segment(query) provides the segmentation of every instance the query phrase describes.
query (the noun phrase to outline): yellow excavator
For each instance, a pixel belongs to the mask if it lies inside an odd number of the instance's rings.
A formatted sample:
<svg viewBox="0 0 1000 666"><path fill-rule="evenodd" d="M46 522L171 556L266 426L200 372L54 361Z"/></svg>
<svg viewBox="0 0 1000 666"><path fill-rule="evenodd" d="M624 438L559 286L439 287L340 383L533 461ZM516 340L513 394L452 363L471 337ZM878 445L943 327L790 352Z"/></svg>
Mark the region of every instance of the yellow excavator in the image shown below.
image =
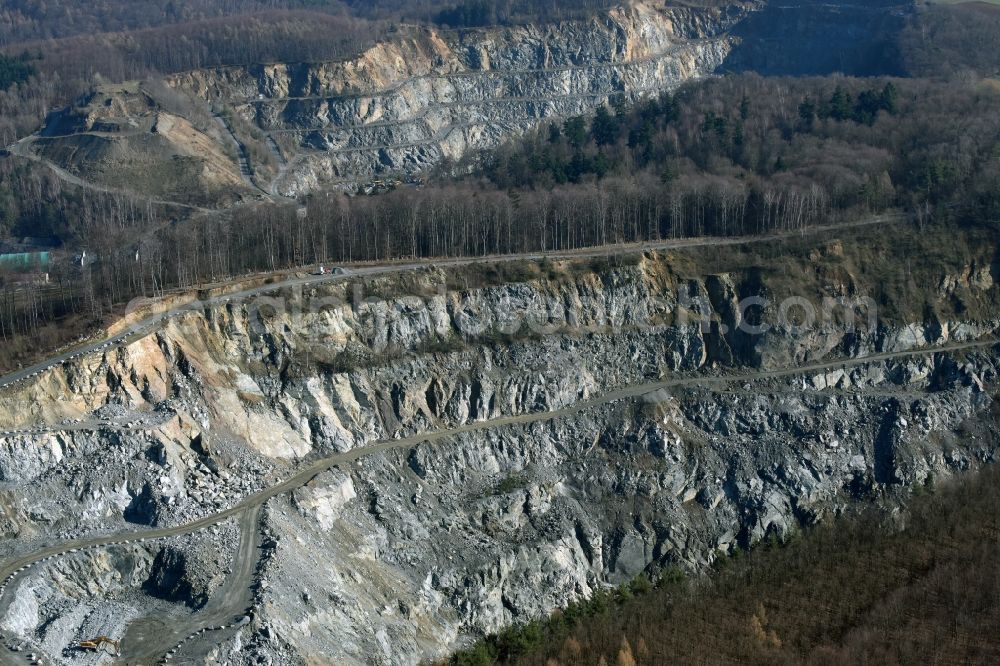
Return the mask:
<svg viewBox="0 0 1000 666"><path fill-rule="evenodd" d="M88 650L101 651L107 644L114 648L116 656L120 656L120 642L105 636L98 636L93 639L80 641L79 646L81 649Z"/></svg>

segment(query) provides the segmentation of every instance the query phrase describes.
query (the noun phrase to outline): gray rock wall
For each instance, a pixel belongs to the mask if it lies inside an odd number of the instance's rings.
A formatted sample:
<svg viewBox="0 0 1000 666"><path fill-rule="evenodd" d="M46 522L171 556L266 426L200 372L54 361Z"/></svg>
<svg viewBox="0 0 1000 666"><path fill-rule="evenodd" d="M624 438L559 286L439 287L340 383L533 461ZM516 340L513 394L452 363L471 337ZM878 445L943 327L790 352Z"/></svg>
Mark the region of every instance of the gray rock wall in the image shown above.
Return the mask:
<svg viewBox="0 0 1000 666"><path fill-rule="evenodd" d="M457 159L470 150L492 147L509 137L530 130L546 120L584 113L621 95L631 99L676 87L685 81L711 74L726 58L733 44L726 32L752 5L720 10L665 9L638 2L589 21L452 33L409 27L351 60L337 63L283 64L196 71L172 77L171 84L213 102L230 105L243 117L292 148L288 163L271 186L275 193L293 196L330 183L350 186L376 177L411 177L447 158Z"/></svg>
<svg viewBox="0 0 1000 666"><path fill-rule="evenodd" d="M990 345L926 354L908 352L976 341L995 332L999 322L967 310L969 320L883 321L849 330L831 323L800 331L777 320L777 305L764 312L776 325L761 336L741 333L738 297L770 286L755 270L680 278L662 256L593 272L559 265L525 282L440 291L442 271L366 281L366 298L351 300L353 290L333 285L272 296L267 313L247 302L189 314L143 342L47 372L20 395L48 414L96 414L109 424L100 430L0 438L0 470L20 488L10 510L26 548L41 527L70 535L119 526L136 500L157 525L176 524L219 510L289 474L303 461L402 437L482 424L446 438L361 457L269 502L264 520L268 536L250 635L221 645L223 663L293 663L320 654L339 663L413 663L444 654L472 636L533 618L603 587L670 566L702 571L720 554L826 519L863 500L898 506L910 490L996 459L994 439L970 435L969 425L987 417L997 376L996 353ZM941 267L941 298L988 302L995 296L992 279L963 280L963 267ZM7 620L23 635L33 635L27 605ZM152 412L162 417L130 430L113 425ZM163 594L195 598L184 585L162 584ZM695 305L711 304L711 322L694 319ZM98 469L82 463L97 455L107 462ZM184 567L188 585L205 583ZM302 307L274 308L287 297Z"/></svg>

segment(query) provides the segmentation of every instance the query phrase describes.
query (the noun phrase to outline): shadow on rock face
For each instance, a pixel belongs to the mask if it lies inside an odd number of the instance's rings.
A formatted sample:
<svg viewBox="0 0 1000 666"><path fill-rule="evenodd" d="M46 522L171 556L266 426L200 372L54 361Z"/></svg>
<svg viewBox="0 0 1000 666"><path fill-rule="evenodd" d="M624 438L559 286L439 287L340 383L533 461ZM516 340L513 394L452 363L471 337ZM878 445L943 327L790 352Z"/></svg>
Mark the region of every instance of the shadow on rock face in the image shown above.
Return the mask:
<svg viewBox="0 0 1000 666"><path fill-rule="evenodd" d="M158 553L153 563L150 575L143 587L144 591L151 596L168 601L182 603L194 609L201 608L208 600L210 593L208 581L209 577L198 570L202 563L193 561L184 551L173 547L166 547Z"/></svg>
<svg viewBox="0 0 1000 666"><path fill-rule="evenodd" d="M123 516L126 521L131 523L151 526L155 526L157 522L159 513L157 500L150 485L145 483L142 491L134 497L124 511Z"/></svg>
<svg viewBox="0 0 1000 666"><path fill-rule="evenodd" d="M914 9L895 0L870 0L864 3L842 1L794 0L770 4L761 11L753 13L733 29L732 34L741 40L719 69L728 72L754 72L769 76L829 75L836 72L856 76L903 75L904 69L898 44L899 36Z"/></svg>

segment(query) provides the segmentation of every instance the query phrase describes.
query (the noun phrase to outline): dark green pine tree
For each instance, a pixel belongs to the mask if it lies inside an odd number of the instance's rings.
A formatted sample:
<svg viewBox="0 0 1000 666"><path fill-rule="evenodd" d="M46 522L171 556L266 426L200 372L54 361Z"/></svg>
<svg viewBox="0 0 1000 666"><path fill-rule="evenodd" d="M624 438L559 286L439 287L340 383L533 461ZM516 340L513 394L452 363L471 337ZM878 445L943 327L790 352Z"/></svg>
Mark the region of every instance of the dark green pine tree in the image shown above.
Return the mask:
<svg viewBox="0 0 1000 666"><path fill-rule="evenodd" d="M558 123L553 123L549 125L548 138L549 143L556 144L561 140L562 136L562 131Z"/></svg>
<svg viewBox="0 0 1000 666"><path fill-rule="evenodd" d="M811 129L816 118L817 112L817 108L815 102L807 96L799 106L798 112L801 120L806 129Z"/></svg>
<svg viewBox="0 0 1000 666"><path fill-rule="evenodd" d="M840 86L838 86L829 101L826 115L838 121L843 121L852 117L854 110L853 96Z"/></svg>
<svg viewBox="0 0 1000 666"><path fill-rule="evenodd" d="M881 95L881 108L892 115L896 114L898 110L898 98L899 94L897 88L891 81L884 86Z"/></svg>
<svg viewBox="0 0 1000 666"><path fill-rule="evenodd" d="M592 123L591 134L596 144L600 146L612 145L617 142L619 130L619 123L617 118L612 115L606 107L602 106L597 111Z"/></svg>
<svg viewBox="0 0 1000 666"><path fill-rule="evenodd" d="M583 147L587 141L587 129L585 119L581 116L576 116L566 120L563 126L563 132L567 138L571 146L578 149Z"/></svg>

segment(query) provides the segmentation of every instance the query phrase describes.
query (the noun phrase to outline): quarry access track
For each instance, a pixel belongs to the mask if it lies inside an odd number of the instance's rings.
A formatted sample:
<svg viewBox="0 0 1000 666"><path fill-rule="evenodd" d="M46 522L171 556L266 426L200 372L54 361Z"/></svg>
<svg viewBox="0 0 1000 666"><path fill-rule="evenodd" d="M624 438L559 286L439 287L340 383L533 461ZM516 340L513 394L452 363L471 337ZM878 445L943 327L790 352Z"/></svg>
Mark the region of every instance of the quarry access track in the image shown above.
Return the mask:
<svg viewBox="0 0 1000 666"><path fill-rule="evenodd" d="M774 379L922 356L965 351L999 345L998 341L991 338L981 340L832 360L770 370L727 374L718 376L690 375L631 385L607 391L556 410L499 417L405 437L379 441L309 463L286 480L247 497L229 508L182 525L125 532L90 538L66 540L4 563L0 568L0 612L10 603L4 597L7 587L39 562L93 548L143 542L188 534L211 527L231 518L241 516L241 554L234 566L234 574L226 583L227 598L241 600L242 591L252 583L252 568L246 562L255 549L249 546L247 531L256 529L250 517L269 500L304 485L321 473L336 467L345 467L367 456L408 449L420 445L431 445L467 433L548 421L578 414L592 408L684 387L722 387L734 382ZM218 609L213 616L232 614L227 601L223 600L213 607ZM13 654L3 651L0 655L1 663L17 663ZM122 658L136 664L126 643Z"/></svg>
<svg viewBox="0 0 1000 666"><path fill-rule="evenodd" d="M336 274L296 276L255 287L195 300L162 312L148 316L116 334L66 350L40 362L0 377L0 391L31 379L56 366L95 352L104 352L114 347L128 345L158 330L171 319L189 313L286 289L346 281L357 278L385 276L438 267L454 267L505 262L595 258L633 254L641 252L689 248L730 246L770 242L810 235L854 229L873 225L897 223L906 219L902 213L891 213L840 224L819 226L798 230L755 236L725 237L705 237L610 245L571 250L474 257L425 259L401 263L357 264ZM239 279L225 284L240 285ZM275 275L288 275L286 271Z"/></svg>
<svg viewBox="0 0 1000 666"><path fill-rule="evenodd" d="M39 137L32 135L7 147L7 151L12 155L38 163L48 168L59 179L71 185L104 194L114 195L143 200L155 205L178 208L199 213L216 213L220 211L208 208L176 201L160 199L139 194L130 191L102 185L86 180L69 172L65 169L33 152L28 146Z"/></svg>
<svg viewBox="0 0 1000 666"><path fill-rule="evenodd" d="M130 666L143 666L170 661L176 653L204 635L238 627L248 620L253 598L252 584L260 557L261 535L260 524L262 503L245 508L238 517L240 540L233 560L232 571L219 589L214 592L203 608L176 618L151 615L131 623L122 638L122 661Z"/></svg>

